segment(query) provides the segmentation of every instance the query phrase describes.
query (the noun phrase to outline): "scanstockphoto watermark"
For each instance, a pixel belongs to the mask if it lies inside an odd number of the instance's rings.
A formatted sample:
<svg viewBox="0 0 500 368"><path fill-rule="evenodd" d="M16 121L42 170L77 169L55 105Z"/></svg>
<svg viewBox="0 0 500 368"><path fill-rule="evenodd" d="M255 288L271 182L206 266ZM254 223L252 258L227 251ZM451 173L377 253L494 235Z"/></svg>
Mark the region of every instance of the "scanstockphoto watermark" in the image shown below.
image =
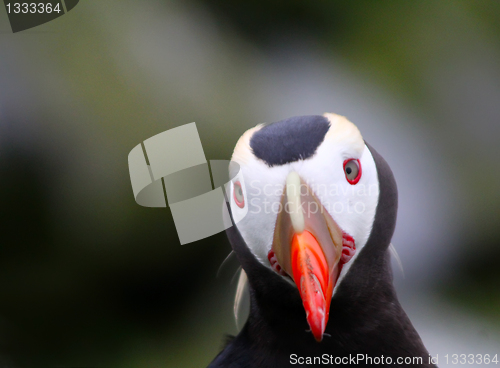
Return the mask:
<svg viewBox="0 0 500 368"><path fill-rule="evenodd" d="M300 185L299 191L292 189L288 201L282 200L286 187L286 169L283 173L281 185L272 185L266 180L246 182L239 163L226 160L207 160L195 122L176 127L154 135L133 147L128 156L128 163L133 196L138 204L146 207L169 208L179 237L180 244L188 244L208 237L221 232L236 224L251 212L261 213L265 211L279 213L290 199L294 200L295 212L299 209L304 213L304 217L326 212L331 215L355 215L370 211L374 211L377 205L379 189L377 185L366 186L362 182L352 185L343 179L325 186L323 179L318 185L313 179L308 178L307 184ZM231 215L227 206L222 204L233 200L236 205L235 211ZM65 0L66 11L71 1ZM295 184L288 183L291 189ZM71 0L73 5L79 1ZM284 210L290 210L289 204ZM300 183L305 183L301 177ZM234 190L237 183L238 190ZM233 195L227 195L232 191Z"/></svg>
<svg viewBox="0 0 500 368"><path fill-rule="evenodd" d="M290 364L293 365L367 365L379 365L384 366L396 364L397 366L406 365L410 366L421 365L425 363L436 364L434 357L430 356L425 358L421 357L395 357L380 355L382 356L371 356L367 354L351 354L347 356L334 356L330 354L323 354L320 356L300 356L296 354L290 354Z"/></svg>
<svg viewBox="0 0 500 368"><path fill-rule="evenodd" d="M379 192L379 188L377 184L352 186L347 187L342 185L332 184L318 184L312 183L309 185L302 183L299 189L302 198L307 198L308 193L312 192L316 197L323 198L339 198L340 200L327 201L320 204L316 201L307 200L305 199L300 201L300 210L307 216L326 211L331 214L352 213L363 214L366 210L366 201L367 197L377 198ZM253 214L268 213L278 214L282 211L289 213L291 210L289 201L284 203L272 199L282 196L285 190L285 184L266 184L262 185L260 181L255 180L250 183L248 191L250 198L249 212Z"/></svg>
<svg viewBox="0 0 500 368"><path fill-rule="evenodd" d="M301 183L299 186L300 195L306 195L310 189L318 196L354 196L358 197L377 196L379 192L379 188L378 184L373 184L367 185L363 184L351 185L340 185L335 183L327 184L322 183L318 184L313 181L309 184ZM258 196L262 195L269 196L281 196L285 189L285 184L272 184L268 183L264 184L259 180L254 180L250 182L250 190L249 194L253 196Z"/></svg>
<svg viewBox="0 0 500 368"><path fill-rule="evenodd" d="M324 213L325 209L330 214L352 213L361 214L366 211L366 205L363 201L349 202L338 201L331 203L327 203L321 206L315 202L308 202L304 201L300 203L300 209L305 216L309 217L318 213ZM291 210L291 205L288 201L283 205L281 202L271 201L265 198L254 197L250 201L249 212L253 214L277 214L283 211L287 213L295 212Z"/></svg>

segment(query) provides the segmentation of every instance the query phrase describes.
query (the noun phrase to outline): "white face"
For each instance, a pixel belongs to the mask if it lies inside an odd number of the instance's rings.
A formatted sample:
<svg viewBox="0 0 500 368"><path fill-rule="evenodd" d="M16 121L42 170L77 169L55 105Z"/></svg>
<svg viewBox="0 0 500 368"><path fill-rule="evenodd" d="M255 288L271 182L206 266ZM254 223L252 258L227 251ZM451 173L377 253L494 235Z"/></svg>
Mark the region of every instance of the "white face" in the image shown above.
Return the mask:
<svg viewBox="0 0 500 368"><path fill-rule="evenodd" d="M355 240L356 252L352 259L344 265L334 290L335 291L357 256L366 243L372 228L379 196L379 185L375 162L370 151L366 146L357 128L345 118L331 114L324 114L330 120L330 128L320 146L312 157L283 165L270 167L261 160L254 156L249 145L250 136L261 127L253 128L243 135L236 147L232 160L240 165L241 171L233 180L230 192L230 205L237 226L247 245L258 261L267 267L271 267L268 256L272 246L275 227L287 176L294 170L312 190L325 209L342 230ZM361 175L354 179L348 167L357 162L352 162L344 167L345 162L351 160L359 160Z"/></svg>

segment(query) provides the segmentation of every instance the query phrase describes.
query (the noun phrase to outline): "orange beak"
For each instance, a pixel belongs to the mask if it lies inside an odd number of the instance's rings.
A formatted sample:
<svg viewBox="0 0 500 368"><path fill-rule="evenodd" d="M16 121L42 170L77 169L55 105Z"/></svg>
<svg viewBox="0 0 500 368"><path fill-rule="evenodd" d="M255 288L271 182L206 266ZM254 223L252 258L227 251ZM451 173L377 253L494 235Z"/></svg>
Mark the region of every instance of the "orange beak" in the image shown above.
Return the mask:
<svg viewBox="0 0 500 368"><path fill-rule="evenodd" d="M342 251L342 231L316 198L308 186L300 179L296 173L291 173L287 179L287 191L281 202L287 204L278 216L274 237L272 249L280 266L292 277L299 291L306 314L306 318L314 337L318 342L322 341L323 336L329 317L330 304L334 287L340 272L341 265L339 263ZM300 183L300 192L289 188ZM312 212L311 208L318 209ZM316 206L310 206L312 202Z"/></svg>
<svg viewBox="0 0 500 368"><path fill-rule="evenodd" d="M334 283L333 278L329 271L326 259L321 247L314 236L308 230L293 236L291 251L292 253L292 262L293 278L300 292L306 314L306 318L310 327L312 333L317 342L321 341L328 321L330 304Z"/></svg>

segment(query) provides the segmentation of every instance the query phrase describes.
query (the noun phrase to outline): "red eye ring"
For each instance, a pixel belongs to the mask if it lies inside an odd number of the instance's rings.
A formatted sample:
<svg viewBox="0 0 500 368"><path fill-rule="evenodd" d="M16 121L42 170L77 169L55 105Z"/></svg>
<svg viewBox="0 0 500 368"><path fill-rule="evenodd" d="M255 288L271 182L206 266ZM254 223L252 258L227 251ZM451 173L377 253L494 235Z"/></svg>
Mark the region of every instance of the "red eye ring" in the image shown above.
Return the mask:
<svg viewBox="0 0 500 368"><path fill-rule="evenodd" d="M348 159L344 161L343 166L344 172L346 176L346 180L352 185L354 185L358 183L361 177L362 173L362 168L359 159ZM349 179L346 172L346 166L350 161L355 161L357 164L358 169L358 173L356 177L353 179Z"/></svg>
<svg viewBox="0 0 500 368"><path fill-rule="evenodd" d="M242 208L246 205L245 204L242 187L240 182L238 181L234 183L233 194L233 198L238 207Z"/></svg>

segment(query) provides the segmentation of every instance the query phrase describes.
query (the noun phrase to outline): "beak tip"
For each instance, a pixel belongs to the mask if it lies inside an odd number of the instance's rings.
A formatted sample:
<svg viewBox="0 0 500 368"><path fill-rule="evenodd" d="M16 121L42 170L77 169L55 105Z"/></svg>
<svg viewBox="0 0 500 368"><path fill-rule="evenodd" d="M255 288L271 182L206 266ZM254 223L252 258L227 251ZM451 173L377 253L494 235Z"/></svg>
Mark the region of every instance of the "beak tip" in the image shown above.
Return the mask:
<svg viewBox="0 0 500 368"><path fill-rule="evenodd" d="M311 332L317 342L321 342L323 338L324 332L326 328L326 321L325 314L323 313L317 313L311 315L311 314L307 315L308 324L309 324ZM323 312L321 309L320 307L320 311Z"/></svg>

